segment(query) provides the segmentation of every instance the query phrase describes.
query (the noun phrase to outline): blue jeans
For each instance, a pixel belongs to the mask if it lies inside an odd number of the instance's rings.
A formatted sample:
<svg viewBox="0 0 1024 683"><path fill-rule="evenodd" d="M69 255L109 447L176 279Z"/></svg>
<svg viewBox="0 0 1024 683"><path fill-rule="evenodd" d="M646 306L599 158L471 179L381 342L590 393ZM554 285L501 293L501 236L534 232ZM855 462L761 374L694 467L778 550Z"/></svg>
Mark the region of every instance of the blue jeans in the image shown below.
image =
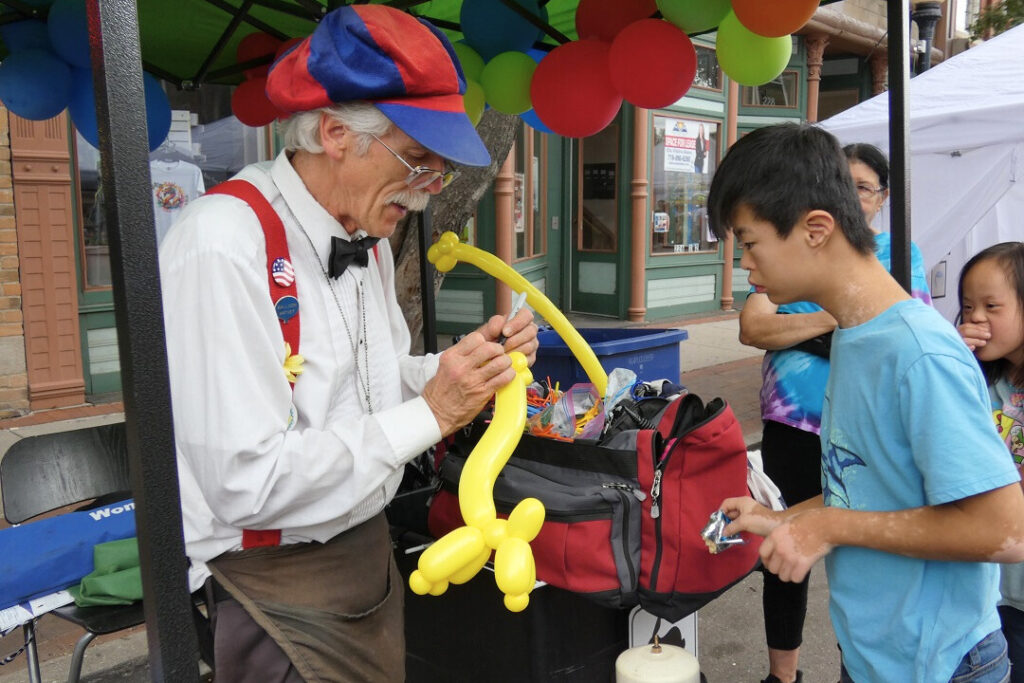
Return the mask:
<svg viewBox="0 0 1024 683"><path fill-rule="evenodd" d="M955 671L949 683L1010 683L1010 668L1007 652L1007 644L1002 632L997 630L991 633L980 641L967 653ZM855 683L843 665L841 666L840 683Z"/></svg>

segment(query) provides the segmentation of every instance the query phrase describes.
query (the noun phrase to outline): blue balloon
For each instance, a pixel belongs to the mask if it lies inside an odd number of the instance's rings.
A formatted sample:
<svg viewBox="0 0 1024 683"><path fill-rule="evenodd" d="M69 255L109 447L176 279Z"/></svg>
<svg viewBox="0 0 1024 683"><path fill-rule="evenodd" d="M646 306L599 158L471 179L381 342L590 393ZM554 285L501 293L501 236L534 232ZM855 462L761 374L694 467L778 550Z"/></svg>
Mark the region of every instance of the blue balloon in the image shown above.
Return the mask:
<svg viewBox="0 0 1024 683"><path fill-rule="evenodd" d="M531 109L519 115L523 121L536 130L548 134L554 134L554 132L541 122L534 109Z"/></svg>
<svg viewBox="0 0 1024 683"><path fill-rule="evenodd" d="M541 30L507 6L500 0L464 0L460 12L460 24L466 42L477 51L486 62L498 54L508 51L526 52L542 34ZM544 20L546 14L540 10L538 0L516 0L517 4L532 15Z"/></svg>
<svg viewBox="0 0 1024 683"><path fill-rule="evenodd" d="M99 147L98 128L91 70L74 68L71 73L73 81L71 98L68 108L72 121L80 134L94 147ZM170 128L171 118L170 104L158 80L148 73L143 73L147 127L148 149L153 152L166 138Z"/></svg>
<svg viewBox="0 0 1024 683"><path fill-rule="evenodd" d="M145 93L145 102L147 121L147 129L149 150L153 151L163 143L167 136L171 125L171 107L167 96L156 77L144 72L143 76Z"/></svg>
<svg viewBox="0 0 1024 683"><path fill-rule="evenodd" d="M90 68L91 64L87 18L85 0L56 0L50 8L47 23L52 50L72 66L83 68Z"/></svg>
<svg viewBox="0 0 1024 683"><path fill-rule="evenodd" d="M532 58L535 62L540 63L541 60L548 55L548 52L540 49L532 48L528 50L527 49L526 54Z"/></svg>
<svg viewBox="0 0 1024 683"><path fill-rule="evenodd" d="M67 107L71 96L72 76L70 68L60 59L48 51L39 49L28 49L9 55L0 65L0 99L11 112L23 118L31 120L45 120L58 115Z"/></svg>
<svg viewBox="0 0 1024 683"><path fill-rule="evenodd" d="M34 20L25 20L7 24L0 26L0 36L9 53L19 52L28 49L36 49L51 50L51 46L47 26L45 22Z"/></svg>

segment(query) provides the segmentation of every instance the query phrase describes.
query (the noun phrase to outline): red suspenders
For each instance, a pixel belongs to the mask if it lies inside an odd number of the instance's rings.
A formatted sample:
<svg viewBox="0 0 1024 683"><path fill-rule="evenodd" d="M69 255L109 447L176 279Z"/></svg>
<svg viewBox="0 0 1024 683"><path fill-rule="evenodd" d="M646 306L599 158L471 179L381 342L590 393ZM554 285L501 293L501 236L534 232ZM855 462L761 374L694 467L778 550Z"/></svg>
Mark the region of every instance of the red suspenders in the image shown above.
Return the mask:
<svg viewBox="0 0 1024 683"><path fill-rule="evenodd" d="M292 271L290 277L280 276L275 280L275 264L291 272L290 254L282 221L265 197L253 184L243 180L229 180L210 189L206 194L223 194L233 196L247 203L257 216L265 235L268 284L271 300L274 301L284 339L289 344L292 355L299 353L300 319L298 311L297 290ZM242 549L280 545L281 529L254 530L242 529Z"/></svg>
<svg viewBox="0 0 1024 683"><path fill-rule="evenodd" d="M268 285L270 297L274 304L284 339L290 346L290 354L299 354L300 320L295 280L283 224L279 216L265 197L251 182L236 179L223 182L210 189L206 194L221 194L233 196L247 203L257 216L265 236ZM242 529L242 549L257 547L281 545L281 529L254 530ZM373 245L374 258L379 258L377 245ZM294 391L294 382L290 385Z"/></svg>

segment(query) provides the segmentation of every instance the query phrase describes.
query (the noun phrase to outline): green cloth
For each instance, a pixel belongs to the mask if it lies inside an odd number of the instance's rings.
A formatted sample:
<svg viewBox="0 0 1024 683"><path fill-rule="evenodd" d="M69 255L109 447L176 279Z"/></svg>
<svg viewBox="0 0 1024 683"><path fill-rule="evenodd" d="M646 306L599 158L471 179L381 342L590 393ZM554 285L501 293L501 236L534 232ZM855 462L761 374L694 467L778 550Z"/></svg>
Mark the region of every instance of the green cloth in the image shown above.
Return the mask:
<svg viewBox="0 0 1024 683"><path fill-rule="evenodd" d="M83 578L80 585L69 589L78 607L126 605L142 599L142 587L138 547L136 537L98 544L94 548L94 570Z"/></svg>

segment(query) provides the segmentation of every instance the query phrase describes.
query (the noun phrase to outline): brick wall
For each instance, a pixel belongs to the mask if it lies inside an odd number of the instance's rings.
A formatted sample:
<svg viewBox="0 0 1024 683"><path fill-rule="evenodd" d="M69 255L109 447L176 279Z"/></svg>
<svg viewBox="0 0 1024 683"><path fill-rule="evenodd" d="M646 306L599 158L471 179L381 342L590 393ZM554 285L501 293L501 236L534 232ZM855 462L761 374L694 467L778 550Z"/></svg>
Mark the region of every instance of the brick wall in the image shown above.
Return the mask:
<svg viewBox="0 0 1024 683"><path fill-rule="evenodd" d="M16 234L8 111L0 105L0 418L12 417L24 414L29 410L28 390L17 238Z"/></svg>

